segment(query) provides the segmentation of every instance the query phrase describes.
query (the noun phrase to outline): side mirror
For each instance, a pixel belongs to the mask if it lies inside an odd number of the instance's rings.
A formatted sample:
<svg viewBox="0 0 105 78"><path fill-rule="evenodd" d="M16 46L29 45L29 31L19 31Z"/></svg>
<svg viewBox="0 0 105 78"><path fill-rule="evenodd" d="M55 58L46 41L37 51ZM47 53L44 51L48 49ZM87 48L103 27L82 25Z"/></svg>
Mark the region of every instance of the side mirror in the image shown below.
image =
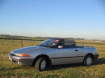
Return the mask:
<svg viewBox="0 0 105 78"><path fill-rule="evenodd" d="M63 46L59 45L58 48L65 48Z"/></svg>

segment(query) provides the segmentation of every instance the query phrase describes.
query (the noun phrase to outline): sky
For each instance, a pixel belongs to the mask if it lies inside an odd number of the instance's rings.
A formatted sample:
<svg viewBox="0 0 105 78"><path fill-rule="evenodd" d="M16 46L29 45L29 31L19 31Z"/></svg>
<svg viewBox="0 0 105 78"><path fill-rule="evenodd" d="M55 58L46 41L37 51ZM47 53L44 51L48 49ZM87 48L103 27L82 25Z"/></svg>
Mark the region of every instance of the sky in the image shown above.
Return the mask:
<svg viewBox="0 0 105 78"><path fill-rule="evenodd" d="M94 39L98 39L105 40L105 1L103 0L0 0L0 34L20 35L25 36L33 36L33 37L38 36L47 37L45 36L54 37L68 37L81 38Z"/></svg>

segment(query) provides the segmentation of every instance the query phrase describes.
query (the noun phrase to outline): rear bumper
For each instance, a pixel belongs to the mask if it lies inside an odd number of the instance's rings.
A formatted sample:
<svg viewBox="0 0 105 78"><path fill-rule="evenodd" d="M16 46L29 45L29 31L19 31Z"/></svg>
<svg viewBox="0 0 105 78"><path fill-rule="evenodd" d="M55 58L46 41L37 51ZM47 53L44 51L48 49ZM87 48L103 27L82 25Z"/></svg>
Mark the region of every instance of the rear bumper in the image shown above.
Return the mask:
<svg viewBox="0 0 105 78"><path fill-rule="evenodd" d="M13 56L9 56L9 60L20 65L25 65L29 66L33 64L33 58L27 57L21 57Z"/></svg>
<svg viewBox="0 0 105 78"><path fill-rule="evenodd" d="M97 60L99 57L98 53L97 55L94 55L94 60Z"/></svg>

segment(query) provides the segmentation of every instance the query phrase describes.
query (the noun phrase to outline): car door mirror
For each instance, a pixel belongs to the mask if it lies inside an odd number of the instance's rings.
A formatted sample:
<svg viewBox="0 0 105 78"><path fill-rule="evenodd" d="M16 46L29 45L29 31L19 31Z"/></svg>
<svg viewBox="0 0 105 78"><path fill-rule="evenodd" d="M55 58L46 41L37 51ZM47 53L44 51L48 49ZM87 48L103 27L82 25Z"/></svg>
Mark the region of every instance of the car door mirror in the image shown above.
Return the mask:
<svg viewBox="0 0 105 78"><path fill-rule="evenodd" d="M58 48L64 48L64 46L60 45L59 44Z"/></svg>

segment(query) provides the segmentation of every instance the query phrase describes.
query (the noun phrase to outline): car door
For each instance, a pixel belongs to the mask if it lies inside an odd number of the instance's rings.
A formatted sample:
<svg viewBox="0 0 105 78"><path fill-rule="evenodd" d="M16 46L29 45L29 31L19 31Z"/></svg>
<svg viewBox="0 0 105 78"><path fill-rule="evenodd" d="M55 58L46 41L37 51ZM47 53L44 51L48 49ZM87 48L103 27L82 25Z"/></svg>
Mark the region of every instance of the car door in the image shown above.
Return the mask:
<svg viewBox="0 0 105 78"><path fill-rule="evenodd" d="M82 62L83 58L83 55L80 48L74 47L71 47L67 48L57 48L53 51L55 52L50 53L52 54L52 63L56 65L57 64L63 64L76 63Z"/></svg>

